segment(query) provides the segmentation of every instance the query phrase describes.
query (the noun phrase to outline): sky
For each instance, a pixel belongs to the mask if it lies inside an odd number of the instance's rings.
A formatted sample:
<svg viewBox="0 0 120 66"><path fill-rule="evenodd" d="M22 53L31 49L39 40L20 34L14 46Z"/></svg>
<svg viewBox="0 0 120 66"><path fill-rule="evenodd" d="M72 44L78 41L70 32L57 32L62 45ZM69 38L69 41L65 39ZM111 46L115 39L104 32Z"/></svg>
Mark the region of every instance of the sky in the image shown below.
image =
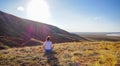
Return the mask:
<svg viewBox="0 0 120 66"><path fill-rule="evenodd" d="M41 22L53 25L70 32L120 32L120 0L0 0L0 11L1 11L12 14L19 17L32 20Z"/></svg>

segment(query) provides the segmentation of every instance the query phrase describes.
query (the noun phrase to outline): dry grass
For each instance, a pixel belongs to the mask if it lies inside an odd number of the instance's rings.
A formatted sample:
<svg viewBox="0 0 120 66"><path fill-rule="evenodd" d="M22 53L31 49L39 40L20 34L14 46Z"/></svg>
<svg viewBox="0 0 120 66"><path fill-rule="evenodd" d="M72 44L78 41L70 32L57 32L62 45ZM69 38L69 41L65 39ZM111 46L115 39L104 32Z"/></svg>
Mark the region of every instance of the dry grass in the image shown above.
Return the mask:
<svg viewBox="0 0 120 66"><path fill-rule="evenodd" d="M57 61L57 65L64 66L120 66L120 42L112 42L102 41L100 42L73 42L67 43L55 44L54 46L54 50L53 48L54 53L51 55L54 55L55 59L56 57L57 59L50 60L50 63L48 63L48 57L44 56L44 52L42 48L42 46L25 47L21 48L13 48L6 50L0 50L0 66L51 66L55 64Z"/></svg>

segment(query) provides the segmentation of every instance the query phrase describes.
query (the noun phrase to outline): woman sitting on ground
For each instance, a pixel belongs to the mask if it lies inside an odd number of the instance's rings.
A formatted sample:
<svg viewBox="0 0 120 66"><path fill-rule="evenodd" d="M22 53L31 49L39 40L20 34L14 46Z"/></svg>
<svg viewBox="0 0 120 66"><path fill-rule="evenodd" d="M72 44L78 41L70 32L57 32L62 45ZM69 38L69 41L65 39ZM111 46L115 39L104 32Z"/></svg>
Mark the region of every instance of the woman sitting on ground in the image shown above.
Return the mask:
<svg viewBox="0 0 120 66"><path fill-rule="evenodd" d="M53 44L52 46L52 41L50 40L51 38L49 35L46 39L46 40L43 45L43 47L45 51L45 53L49 53L52 52Z"/></svg>

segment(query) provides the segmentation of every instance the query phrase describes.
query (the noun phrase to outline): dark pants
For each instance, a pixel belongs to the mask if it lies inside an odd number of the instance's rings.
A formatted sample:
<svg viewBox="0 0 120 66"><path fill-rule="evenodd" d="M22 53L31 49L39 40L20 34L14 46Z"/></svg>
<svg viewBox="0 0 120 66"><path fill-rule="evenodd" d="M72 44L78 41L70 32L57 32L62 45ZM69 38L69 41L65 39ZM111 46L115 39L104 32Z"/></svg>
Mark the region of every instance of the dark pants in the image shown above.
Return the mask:
<svg viewBox="0 0 120 66"><path fill-rule="evenodd" d="M51 53L52 51L52 49L45 49L45 53Z"/></svg>
<svg viewBox="0 0 120 66"><path fill-rule="evenodd" d="M52 53L52 49L45 49L45 53L44 56L48 55Z"/></svg>

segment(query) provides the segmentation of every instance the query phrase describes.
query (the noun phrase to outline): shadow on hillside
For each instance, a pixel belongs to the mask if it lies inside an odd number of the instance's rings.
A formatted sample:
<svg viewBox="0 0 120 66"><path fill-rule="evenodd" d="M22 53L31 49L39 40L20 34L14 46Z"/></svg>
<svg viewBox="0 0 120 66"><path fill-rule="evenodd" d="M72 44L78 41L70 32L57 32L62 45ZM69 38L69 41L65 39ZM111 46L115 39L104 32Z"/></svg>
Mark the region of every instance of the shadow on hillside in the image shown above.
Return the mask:
<svg viewBox="0 0 120 66"><path fill-rule="evenodd" d="M45 53L45 55L47 58L47 64L50 66L59 66L59 64L58 60L55 56L56 52L52 51L51 53Z"/></svg>

